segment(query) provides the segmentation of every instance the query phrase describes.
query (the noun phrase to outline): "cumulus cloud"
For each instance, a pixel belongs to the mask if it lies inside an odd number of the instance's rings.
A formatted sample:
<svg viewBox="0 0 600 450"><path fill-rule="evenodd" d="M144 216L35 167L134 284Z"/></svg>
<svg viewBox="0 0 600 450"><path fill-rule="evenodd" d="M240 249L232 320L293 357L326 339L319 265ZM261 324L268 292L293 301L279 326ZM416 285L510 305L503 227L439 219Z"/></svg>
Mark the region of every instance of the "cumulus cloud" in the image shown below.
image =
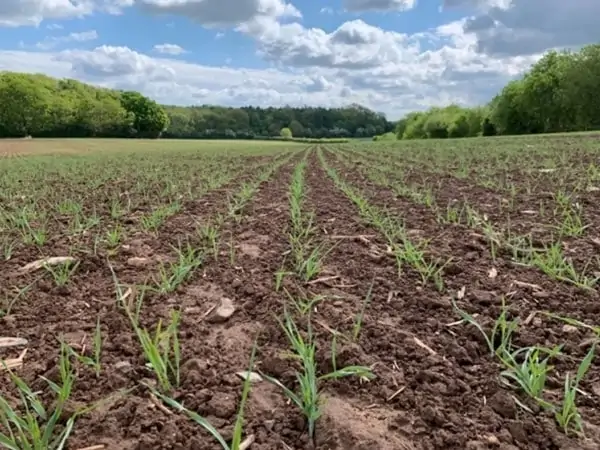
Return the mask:
<svg viewBox="0 0 600 450"><path fill-rule="evenodd" d="M11 27L24 26L38 26L43 20L66 19L77 17L83 17L91 14L95 11L102 11L114 14L118 14L125 8L133 5L136 0L0 0L0 26L7 26Z"/></svg>
<svg viewBox="0 0 600 450"><path fill-rule="evenodd" d="M469 6L478 8L477 14L467 20L464 25L464 31L476 37L478 52L499 56L535 54L551 48L575 48L583 45L600 41L600 28L597 24L597 19L600 15L600 2L596 0L578 0L576 5L559 0L445 0L445 7Z"/></svg>
<svg viewBox="0 0 600 450"><path fill-rule="evenodd" d="M155 51L162 54L175 55L180 55L186 53L186 50L181 47L181 46L174 44L164 43L166 44L160 44L156 45L153 47L154 51Z"/></svg>
<svg viewBox="0 0 600 450"><path fill-rule="evenodd" d="M293 5L282 0L137 0L137 4L150 12L181 15L189 18L207 27L234 26L244 23L265 18L294 17L301 17L300 12Z"/></svg>
<svg viewBox="0 0 600 450"><path fill-rule="evenodd" d="M98 33L94 30L88 30L90 31L78 32L74 32L64 36L53 36L45 38L44 41L38 42L35 46L40 49L45 50L51 49L57 47L58 45L73 42L83 42L90 41L98 39Z"/></svg>
<svg viewBox="0 0 600 450"><path fill-rule="evenodd" d="M344 0L343 4L346 10L353 12L370 11L403 11L411 9L416 5L417 0Z"/></svg>
<svg viewBox="0 0 600 450"><path fill-rule="evenodd" d="M88 1L54 0L2 0L0 3L0 25L3 26L39 25L45 19L61 19L75 17L90 14L93 10L93 5Z"/></svg>
<svg viewBox="0 0 600 450"><path fill-rule="evenodd" d="M262 32L256 34L261 56L269 60L277 61L294 66L303 67L315 66L331 68L347 68L362 69L390 63L397 64L402 62L419 51L418 43L413 40L407 35L395 32L386 31L368 24L361 20L355 20L344 23L330 34L319 28L305 28L300 24L296 23L288 24L274 24L269 27L265 27Z"/></svg>

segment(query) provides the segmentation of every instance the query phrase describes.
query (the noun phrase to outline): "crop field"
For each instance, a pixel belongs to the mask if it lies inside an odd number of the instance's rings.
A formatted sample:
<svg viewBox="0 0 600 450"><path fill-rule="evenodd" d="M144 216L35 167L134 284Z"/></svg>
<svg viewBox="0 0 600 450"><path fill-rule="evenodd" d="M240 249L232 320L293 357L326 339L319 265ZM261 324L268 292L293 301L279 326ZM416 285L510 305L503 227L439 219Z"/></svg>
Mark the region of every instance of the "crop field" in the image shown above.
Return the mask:
<svg viewBox="0 0 600 450"><path fill-rule="evenodd" d="M273 450L598 449L600 445L600 294L600 140L586 136L541 137L308 145L299 143L164 141L24 141L1 144L0 173L0 448L20 450L160 450Z"/></svg>

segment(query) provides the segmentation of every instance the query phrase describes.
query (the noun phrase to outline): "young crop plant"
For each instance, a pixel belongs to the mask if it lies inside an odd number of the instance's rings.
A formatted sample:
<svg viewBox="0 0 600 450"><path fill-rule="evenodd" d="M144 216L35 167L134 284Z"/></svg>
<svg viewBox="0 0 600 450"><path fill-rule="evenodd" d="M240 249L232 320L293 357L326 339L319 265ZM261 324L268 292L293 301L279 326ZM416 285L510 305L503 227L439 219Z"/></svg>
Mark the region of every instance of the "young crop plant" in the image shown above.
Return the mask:
<svg viewBox="0 0 600 450"><path fill-rule="evenodd" d="M141 327L131 313L130 319L142 348L148 366L155 374L162 392L167 393L180 386L180 372L181 352L178 333L181 316L179 311L172 310L169 324L163 329L162 320L159 321L152 335L147 329Z"/></svg>
<svg viewBox="0 0 600 450"><path fill-rule="evenodd" d="M485 339L489 350L492 357L497 356L502 359L504 355L509 354L512 346L512 339L513 335L518 328L518 319L508 320L508 309L503 298L502 300L501 313L494 323L491 331L489 334L485 332L481 324L471 315L459 307L453 299L453 308L462 321L467 323L476 327Z"/></svg>
<svg viewBox="0 0 600 450"><path fill-rule="evenodd" d="M196 423L206 430L220 445L223 450L244 450L248 449L254 438L253 434L244 439L243 438L244 419L245 407L249 396L251 385L251 376L245 376L243 384L241 398L235 424L233 430L231 442L229 444L225 437L206 419L195 412L188 409L179 402L149 386L148 386L156 397L162 400L166 404L177 411L183 413ZM255 361L256 345L254 345L247 374L253 373Z"/></svg>
<svg viewBox="0 0 600 450"><path fill-rule="evenodd" d="M365 313L367 308L371 301L372 291L374 283L374 278L370 285L366 296L364 302L363 300L362 306L359 312L356 316L354 322L352 336L354 342L358 341L360 333L361 332ZM332 352L333 355L333 349Z"/></svg>
<svg viewBox="0 0 600 450"><path fill-rule="evenodd" d="M220 226L221 225L216 223L214 224L205 224L199 225L197 229L197 233L201 239L204 245L206 245L211 251L215 260L217 260L219 255Z"/></svg>
<svg viewBox="0 0 600 450"><path fill-rule="evenodd" d="M46 271L51 274L52 277L56 286L61 287L66 286L70 281L75 272L80 265L80 261L72 261L70 260L54 266L49 264L44 264L43 266Z"/></svg>
<svg viewBox="0 0 600 450"><path fill-rule="evenodd" d="M309 314L308 321L308 331L305 338L300 331L291 316L286 309L283 322L278 319L281 327L287 338L291 347L293 358L300 363L301 369L296 375L298 386L297 392L289 388L275 378L262 374L265 379L281 389L289 400L300 409L306 420L308 434L311 440L314 440L317 422L322 412L322 404L321 383L327 380L355 376L361 379L369 380L373 378L373 374L369 368L361 366L348 366L323 375L317 375L316 344L312 332Z"/></svg>
<svg viewBox="0 0 600 450"><path fill-rule="evenodd" d="M166 205L160 206L155 209L148 215L144 216L140 219L141 221L142 228L148 231L157 232L158 230L168 218L172 216L181 210L181 204L176 201Z"/></svg>
<svg viewBox="0 0 600 450"><path fill-rule="evenodd" d="M162 294L174 292L180 285L190 277L194 270L201 266L204 260L204 255L199 250L195 249L188 243L184 249L180 244L178 248L172 247L177 253L177 259L175 262L166 264L162 263L159 268L158 276L154 278L155 285L154 290Z"/></svg>
<svg viewBox="0 0 600 450"><path fill-rule="evenodd" d="M114 249L119 246L122 240L123 236L123 230L122 226L117 222L113 227L106 231L105 240L108 245L110 249Z"/></svg>
<svg viewBox="0 0 600 450"><path fill-rule="evenodd" d="M553 413L556 421L566 435L574 430L579 433L583 431L583 424L575 402L579 390L579 386L589 369L595 356L597 342L593 343L578 368L574 379L568 373L565 378L563 397L561 403L555 405L544 398L548 376L553 368L550 364L551 359L561 355L563 346L559 345L549 349L536 346L512 349L512 337L518 327L517 318L511 321L507 320L507 309L503 301L501 314L495 322L490 334L486 333L481 325L469 314L457 306L453 300L453 307L461 318L461 322L465 322L475 326L485 338L491 355L497 357L504 367L500 375L507 385L522 392L544 409ZM589 326L573 319L565 318L548 313L547 315L575 326L581 326L593 331L600 336L600 328ZM523 409L531 411L527 406L518 402Z"/></svg>
<svg viewBox="0 0 600 450"><path fill-rule="evenodd" d="M518 349L512 352L505 352L501 358L506 367L506 369L500 373L508 385L516 389L520 389L546 409L551 408L551 405L543 399L543 395L546 385L547 376L553 368L549 363L550 359L555 357L561 354L562 346L557 346L552 349L548 349L537 347L527 347Z"/></svg>
<svg viewBox="0 0 600 450"><path fill-rule="evenodd" d="M295 168L291 184L289 190L288 197L290 208L290 222L289 241L294 262L294 271L305 282L315 279L322 270L324 258L330 253L333 247L326 249L324 244L313 244L312 236L314 232L315 228L313 224L314 218L314 212L306 213L303 208L306 193L305 190L304 173L306 166L306 161L304 158Z"/></svg>
<svg viewBox="0 0 600 450"><path fill-rule="evenodd" d="M77 359L81 363L92 368L93 368L96 378L99 378L101 369L102 340L100 321L98 317L93 339L92 357L86 355L85 352L78 353L72 347L68 347L69 354Z"/></svg>
<svg viewBox="0 0 600 450"><path fill-rule="evenodd" d="M33 280L33 282L21 289L15 288L16 294L11 298L4 298L0 304L0 318L6 316L10 315L15 304L30 290L32 286L36 284L39 279Z"/></svg>
<svg viewBox="0 0 600 450"><path fill-rule="evenodd" d="M65 344L62 344L58 363L59 373L59 381L55 382L44 378L51 390L57 396L51 408L47 408L39 397L39 393L35 392L17 375L9 370L10 377L19 393L20 405L16 406L0 395L0 447L10 450L61 450L65 448L68 439L73 430L76 419L83 411L68 413L66 409L66 405L70 398L75 380L75 374L69 359L69 353Z"/></svg>
<svg viewBox="0 0 600 450"><path fill-rule="evenodd" d="M531 249L524 262L529 265L539 268L543 272L550 277L560 281L568 282L584 289L594 289L600 278L600 277L586 275L586 269L582 272L578 271L571 260L566 257L563 253L561 243L557 242L541 250ZM586 268L591 264L587 263Z"/></svg>
<svg viewBox="0 0 600 450"><path fill-rule="evenodd" d="M248 183L244 183L236 194L232 195L228 195L228 213L229 217L233 218L239 223L242 217L242 213L245 207L250 201L254 195L256 191L257 185L252 184Z"/></svg>

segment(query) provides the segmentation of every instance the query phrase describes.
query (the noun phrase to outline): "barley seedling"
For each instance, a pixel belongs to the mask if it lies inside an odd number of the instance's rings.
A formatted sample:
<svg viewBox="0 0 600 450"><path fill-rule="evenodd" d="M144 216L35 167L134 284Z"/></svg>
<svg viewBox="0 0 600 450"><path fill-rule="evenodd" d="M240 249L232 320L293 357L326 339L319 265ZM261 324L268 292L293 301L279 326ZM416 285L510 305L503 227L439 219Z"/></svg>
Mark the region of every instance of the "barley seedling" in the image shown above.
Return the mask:
<svg viewBox="0 0 600 450"><path fill-rule="evenodd" d="M528 263L540 269L547 275L560 281L568 282L585 289L593 289L600 279L600 277L591 277L585 274L585 268L584 272L580 272L576 269L571 260L564 256L560 243L555 243L540 251L536 250L532 250L530 254Z"/></svg>
<svg viewBox="0 0 600 450"><path fill-rule="evenodd" d="M197 229L197 233L203 241L212 251L215 260L219 259L218 258L219 252L219 229L217 225L209 224L200 225Z"/></svg>
<svg viewBox="0 0 600 450"><path fill-rule="evenodd" d="M47 264L42 265L46 271L51 274L56 286L60 287L64 286L68 283L80 264L80 261L68 261L54 266Z"/></svg>
<svg viewBox="0 0 600 450"><path fill-rule="evenodd" d="M145 357L147 361L147 365L155 374L160 387L163 392L169 392L174 388L180 386L180 363L181 359L179 339L178 335L180 320L180 312L172 310L170 321L167 327L163 329L161 320L160 319L152 336L148 330L141 328L132 315L130 315L130 319L140 342Z"/></svg>
<svg viewBox="0 0 600 450"><path fill-rule="evenodd" d="M110 262L108 264L111 271L113 282L115 286L116 304L118 308L122 309L133 322L133 323L138 324L141 310L144 300L146 290L151 290L152 288L144 285L135 287L136 294L132 296L134 289L130 288L126 291L123 290L124 286L119 281Z"/></svg>
<svg viewBox="0 0 600 450"><path fill-rule="evenodd" d="M366 296L362 304L362 306L359 312L356 316L354 321L353 330L352 337L353 335L353 341L357 342L361 331L365 312L367 307L370 303L371 299L372 291L374 283L374 278L370 285Z"/></svg>
<svg viewBox="0 0 600 450"><path fill-rule="evenodd" d="M232 268L235 264L236 258L236 248L234 242L233 234L230 234L230 239L228 243L229 253L229 261Z"/></svg>
<svg viewBox="0 0 600 450"><path fill-rule="evenodd" d="M106 231L105 239L107 243L110 248L116 248L120 243L122 239L123 234L123 230L120 224L116 223L114 227Z"/></svg>
<svg viewBox="0 0 600 450"><path fill-rule="evenodd" d="M326 296L322 295L313 296L311 299L304 295L302 297L294 298L284 287L284 290L289 299L296 309L301 316L305 316L309 314L316 309L316 305L327 298Z"/></svg>
<svg viewBox="0 0 600 450"><path fill-rule="evenodd" d="M66 345L62 344L58 365L59 369L60 382L56 383L44 378L57 398L53 405L52 410L46 408L37 395L21 378L11 371L10 376L19 393L21 404L21 408L14 408L4 397L0 396L0 440L0 447L10 450L61 450L65 448L67 440L72 432L76 418L82 411L72 414L64 423L65 407L70 397L75 379L75 374L69 360L69 356Z"/></svg>
<svg viewBox="0 0 600 450"><path fill-rule="evenodd" d="M575 204L563 209L561 216L562 220L557 228L561 236L578 237L583 235L585 231L589 226L589 224L584 224L582 208L580 204Z"/></svg>
<svg viewBox="0 0 600 450"><path fill-rule="evenodd" d="M475 319L475 318L465 311L459 308L454 299L452 302L454 311L461 317L462 321L466 322L474 326L480 331L486 342L489 350L492 356L496 355L501 357L506 354L510 353L512 338L513 333L518 329L518 319L508 320L508 311L503 297L502 302L501 312L499 316L496 320L489 335L485 332L483 328Z"/></svg>
<svg viewBox="0 0 600 450"><path fill-rule="evenodd" d="M555 411L555 420L567 435L572 428L577 432L583 432L583 426L581 417L575 402L580 382L582 381L589 369L595 355L596 343L594 343L579 366L575 378L572 380L568 373L565 378L563 399L562 402Z"/></svg>
<svg viewBox="0 0 600 450"><path fill-rule="evenodd" d="M94 369L96 378L99 378L101 369L102 338L100 322L98 317L93 339L93 357L89 357L84 354L84 352L78 354L73 348L69 347L68 348L70 355L74 357L81 363Z"/></svg>
<svg viewBox="0 0 600 450"><path fill-rule="evenodd" d="M313 248L305 259L302 252L298 255L297 262L296 271L305 282L307 282L315 278L321 271L323 267L323 262L326 256L333 250L334 246L323 252L324 245L320 245Z"/></svg>
<svg viewBox="0 0 600 450"><path fill-rule="evenodd" d="M289 275L293 275L293 272L285 271L283 268L275 272L275 290L277 293L281 289L283 282L284 278Z"/></svg>
<svg viewBox="0 0 600 450"><path fill-rule="evenodd" d="M210 422L195 412L186 408L180 403L149 386L154 395L160 399L169 406L179 412L183 413L207 431L220 445L223 450L240 450L247 447L242 439L243 435L244 417L245 407L249 396L251 383L251 377L245 376L240 403L232 435L232 439L229 445L226 440ZM253 373L255 360L256 344L253 348L250 360L249 368L247 374Z"/></svg>
<svg viewBox="0 0 600 450"><path fill-rule="evenodd" d="M2 250L2 254L4 261L9 261L12 257L16 245L15 241L10 240L8 237L3 237L1 243L0 241L0 246Z"/></svg>
<svg viewBox="0 0 600 450"><path fill-rule="evenodd" d="M28 285L21 289L15 288L16 292L15 296L11 299L5 299L2 303L2 308L0 308L0 317L7 316L11 314L13 308L17 301L23 297L39 279L39 278Z"/></svg>
<svg viewBox="0 0 600 450"><path fill-rule="evenodd" d="M321 376L317 376L316 351L316 344L313 339L309 316L308 336L305 340L290 315L285 311L285 322L279 322L292 348L294 358L300 362L302 369L296 376L299 387L299 392L295 392L284 385L278 379L262 374L266 380L282 389L286 397L301 410L307 422L309 438L314 439L316 423L321 415L321 408L322 400L319 387L321 382L330 379L338 379L350 376L355 376L369 380L374 376L369 368L360 366L349 366Z"/></svg>
<svg viewBox="0 0 600 450"><path fill-rule="evenodd" d="M75 216L80 214L83 210L82 204L72 199L66 199L61 202L56 206L57 210L60 214L66 215L70 215Z"/></svg>
<svg viewBox="0 0 600 450"><path fill-rule="evenodd" d="M185 249L177 248L173 247L179 256L176 262L165 264L161 263L159 267L158 279L154 279L156 287L156 291L163 294L173 292L186 280L189 278L195 269L199 267L203 262L203 256L199 251L191 247L188 243Z"/></svg>
<svg viewBox="0 0 600 450"><path fill-rule="evenodd" d="M553 367L549 365L549 360L554 357L560 354L562 346L558 346L552 349L545 349L537 347L529 347L519 349L513 352L507 351L502 358L508 369L501 372L501 376L506 380L508 385L514 388L519 388L529 396L536 401L547 408L551 406L541 398L545 388L547 376Z"/></svg>

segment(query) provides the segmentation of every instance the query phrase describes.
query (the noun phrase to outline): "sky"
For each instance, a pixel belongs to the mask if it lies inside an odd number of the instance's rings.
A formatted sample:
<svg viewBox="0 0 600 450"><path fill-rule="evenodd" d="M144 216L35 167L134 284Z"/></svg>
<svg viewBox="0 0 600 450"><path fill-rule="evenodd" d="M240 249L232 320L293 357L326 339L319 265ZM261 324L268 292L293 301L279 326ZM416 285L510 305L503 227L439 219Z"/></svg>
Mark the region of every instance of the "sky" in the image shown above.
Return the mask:
<svg viewBox="0 0 600 450"><path fill-rule="evenodd" d="M106 87L137 90L164 104L199 104L277 106L315 105L335 107L358 103L395 120L412 111L451 104L472 105L487 103L509 81L521 75L549 49L577 48L587 44L600 42L600 0L390 0L0 0L0 70L22 71L71 78Z"/></svg>

